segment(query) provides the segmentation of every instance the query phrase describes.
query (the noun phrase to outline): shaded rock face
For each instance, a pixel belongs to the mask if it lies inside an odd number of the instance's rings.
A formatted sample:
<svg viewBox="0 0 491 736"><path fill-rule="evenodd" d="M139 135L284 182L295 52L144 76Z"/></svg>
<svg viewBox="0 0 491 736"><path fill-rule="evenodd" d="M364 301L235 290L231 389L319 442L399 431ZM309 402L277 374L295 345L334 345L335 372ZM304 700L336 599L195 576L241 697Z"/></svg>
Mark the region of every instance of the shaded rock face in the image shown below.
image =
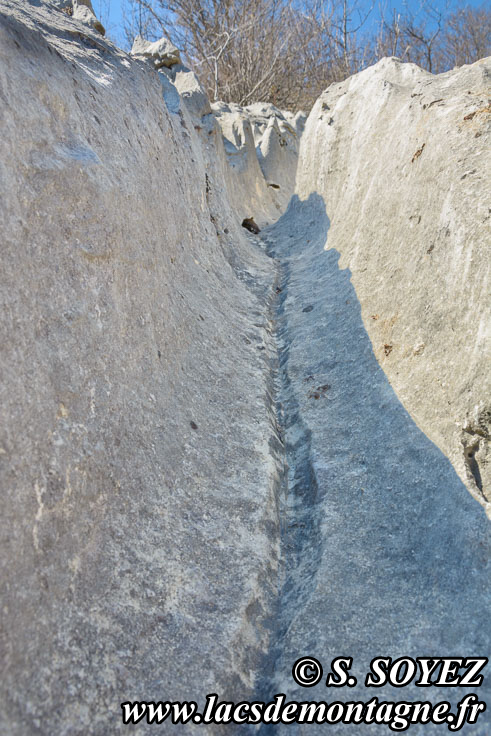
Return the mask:
<svg viewBox="0 0 491 736"><path fill-rule="evenodd" d="M341 268L342 255L333 247L329 247L332 225L324 199L314 191L304 200L294 197L286 214L273 226L260 234L279 267L276 331L279 351L278 410L288 467L287 494L279 498L282 534L279 597L276 634L262 672L262 691L268 700L284 692L288 701L368 702L375 695L380 702L448 701L454 710L468 689L445 687L423 689L412 684L402 689L386 685L372 690L363 686L373 657L436 656L436 652L478 651L489 655L490 570L490 524L482 510L468 492L449 461L417 426L402 404L380 362L363 321L363 310L350 268ZM315 656L323 665L325 679L334 656L352 657L353 686L327 689L324 680L307 691L295 684L291 676L292 664L301 656ZM352 733L381 736L381 724L361 725L297 725L295 734ZM486 711L481 721L467 731L474 736L484 736L490 731L491 717ZM438 733L439 725L412 724L409 731L419 736ZM262 726L260 734L290 733L290 726ZM490 681L485 679L479 690L479 699L487 703L491 697Z"/></svg>
<svg viewBox="0 0 491 736"><path fill-rule="evenodd" d="M490 118L488 96L491 67L489 59L436 77L415 66L386 58L373 67L325 91L312 110L304 134L298 172L297 191L302 201L315 192L323 197L331 224L325 246L341 253L340 268L349 268L361 307L363 323L371 339L376 356L398 396L420 428L445 453L472 494L484 504L491 498L491 480L489 460L490 417L489 326L489 192L490 146L485 142L489 135Z"/></svg>

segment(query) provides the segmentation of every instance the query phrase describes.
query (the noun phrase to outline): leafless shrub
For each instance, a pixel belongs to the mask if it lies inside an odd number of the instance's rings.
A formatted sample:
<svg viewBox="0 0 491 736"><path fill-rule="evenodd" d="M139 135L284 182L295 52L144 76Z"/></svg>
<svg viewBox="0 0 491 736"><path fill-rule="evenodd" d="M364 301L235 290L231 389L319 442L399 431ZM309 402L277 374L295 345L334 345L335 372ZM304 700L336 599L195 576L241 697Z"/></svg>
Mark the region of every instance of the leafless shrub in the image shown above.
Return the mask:
<svg viewBox="0 0 491 736"><path fill-rule="evenodd" d="M463 63L469 63L490 53L491 12L484 6L477 8L463 7L451 13L446 6L435 6L424 0L417 10L411 10L405 5L403 11L385 7L379 10L380 24L370 23L374 10L373 6L359 5L357 0L304 0L300 3L289 0L126 0L125 32L129 45L138 33L152 40L167 35L181 51L188 64L197 72L211 99L249 104L254 101L267 101L287 109L309 109L322 90L386 56L397 56L436 73Z"/></svg>

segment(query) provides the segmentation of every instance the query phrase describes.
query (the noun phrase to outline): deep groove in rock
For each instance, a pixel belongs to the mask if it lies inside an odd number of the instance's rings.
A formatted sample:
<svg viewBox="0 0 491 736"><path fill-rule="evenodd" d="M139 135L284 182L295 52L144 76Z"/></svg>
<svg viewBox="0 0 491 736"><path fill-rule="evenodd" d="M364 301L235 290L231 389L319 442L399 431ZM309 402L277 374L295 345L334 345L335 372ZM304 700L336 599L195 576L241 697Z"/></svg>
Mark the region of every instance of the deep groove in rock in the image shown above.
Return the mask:
<svg viewBox="0 0 491 736"><path fill-rule="evenodd" d="M272 637L270 649L266 657L257 689L257 695L261 700L270 701L274 696L274 674L283 639L293 621L296 607L305 604L315 584L322 549L320 529L320 516L318 506L318 485L311 459L311 432L303 423L294 393L291 389L288 364L289 354L288 319L285 308L289 293L290 270L287 262L276 260L278 272L273 289L276 297L273 303L274 319L273 337L276 345L277 361L274 371L274 401L279 435L283 441L282 446L285 468L279 490L278 507L281 551L276 614L272 623ZM264 239L268 255L275 260L275 254L266 235ZM269 733L269 727L263 724L261 733Z"/></svg>

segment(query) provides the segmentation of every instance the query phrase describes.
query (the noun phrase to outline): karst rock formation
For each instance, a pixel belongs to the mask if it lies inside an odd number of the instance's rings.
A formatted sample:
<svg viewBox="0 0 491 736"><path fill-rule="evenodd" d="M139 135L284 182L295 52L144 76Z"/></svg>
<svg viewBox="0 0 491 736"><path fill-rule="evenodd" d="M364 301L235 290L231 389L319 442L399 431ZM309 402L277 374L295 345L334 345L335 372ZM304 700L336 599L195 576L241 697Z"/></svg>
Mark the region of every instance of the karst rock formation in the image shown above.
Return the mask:
<svg viewBox="0 0 491 736"><path fill-rule="evenodd" d="M270 104L210 104L202 85L170 42L137 39L130 55L108 41L90 3L0 0L1 423L0 428L1 539L0 733L10 736L102 736L128 733L257 733L254 727L122 725L120 704L125 701L203 700L211 692L228 701L264 700L284 692L291 700L366 700L362 676L374 656L488 656L490 633L489 565L491 488L489 358L489 101L490 59L435 76L390 57L324 92L308 116L280 111ZM334 656L352 656L359 685L332 695L322 683L306 692L291 677L293 661L308 653L328 665ZM409 685L402 693L385 686L376 695L389 700L436 698ZM325 734L326 726L274 726L278 733ZM491 733L489 711L463 733L480 736ZM456 702L463 694L455 688L439 688L438 699ZM410 734L434 734L440 727L414 724ZM328 733L357 733L357 727L337 724ZM478 693L490 702L489 676ZM248 218L257 223L258 234L240 226ZM359 734L386 734L374 723Z"/></svg>

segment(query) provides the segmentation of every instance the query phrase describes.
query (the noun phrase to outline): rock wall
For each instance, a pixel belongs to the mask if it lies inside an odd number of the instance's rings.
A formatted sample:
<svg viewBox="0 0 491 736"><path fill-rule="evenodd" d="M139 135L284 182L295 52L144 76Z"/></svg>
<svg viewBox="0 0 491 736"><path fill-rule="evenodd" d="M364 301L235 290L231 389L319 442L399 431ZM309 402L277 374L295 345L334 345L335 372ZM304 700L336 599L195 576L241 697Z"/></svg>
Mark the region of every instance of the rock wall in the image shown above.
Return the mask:
<svg viewBox="0 0 491 736"><path fill-rule="evenodd" d="M279 111L276 107L259 103L243 108L237 105L219 102L211 105L223 134L225 151L229 165L225 172L231 199L240 218L255 216L261 227L276 221L288 204L294 192L299 143L305 121L304 113L293 114Z"/></svg>
<svg viewBox="0 0 491 736"><path fill-rule="evenodd" d="M489 441L491 431L489 327L490 323L489 192L490 146L486 144L490 123L489 90L491 64L489 59L437 76L395 59L387 59L339 84L330 86L319 98L308 119L298 166L297 194L304 201L314 192L323 198L330 223L324 247L340 252L340 268L349 268L362 311L362 318L379 362L403 404L427 436L449 457L458 473L476 499L485 504L491 497Z"/></svg>
<svg viewBox="0 0 491 736"><path fill-rule="evenodd" d="M31 734L106 734L124 731L119 704L127 699L198 698L214 690L238 699L252 693L258 663L269 642L268 618L275 603L279 547L275 499L281 471L271 386L272 345L267 311L274 277L271 261L249 243L226 194L223 169L227 165L219 128L200 92L193 74L180 67L170 77L116 49L93 28L45 2L0 2L0 158L2 242L0 289L2 304L0 461L3 529L1 542L2 660L0 731L11 736Z"/></svg>
<svg viewBox="0 0 491 736"><path fill-rule="evenodd" d="M305 199L294 197L284 217L260 234L280 269L276 315L276 332L279 351L278 412L287 462L287 493L280 496L281 538L279 600L275 634L261 682L269 700L284 692L288 701L367 702L375 695L380 702L421 701L423 691L412 683L401 689L385 684L373 690L363 686L373 657L422 657L422 653L489 652L490 572L490 525L480 505L471 496L443 452L415 425L381 366L362 318L363 304L349 268L340 265L342 256L335 248L324 249L330 237L329 203L314 191ZM326 688L324 679L307 691L294 684L291 665L301 656L315 656L327 672L335 656L352 657L350 687ZM346 734L353 730L363 736L381 736L381 723L361 724L298 724L298 734ZM441 687L424 690L423 700L451 702L453 712L466 690L459 687ZM490 729L490 714L486 712L476 727L469 725L468 736L486 736ZM410 724L415 736L437 735L440 726ZM484 703L491 701L490 682L485 680L477 692ZM274 726L279 733L289 733L290 726Z"/></svg>
<svg viewBox="0 0 491 736"><path fill-rule="evenodd" d="M282 692L290 702L360 703L376 696L379 702L421 701L423 691L412 683L400 689L385 683L373 690L364 686L373 657L421 657L423 652L489 652L490 573L490 526L485 514L466 489L487 509L486 491L489 377L489 355L485 353L484 325L489 323L488 239L489 217L486 200L489 148L486 143L489 110L484 93L489 60L437 78L390 58L324 93L311 112L301 142L295 194L284 216L260 234L279 270L275 325L279 356L277 400L287 462L287 495L280 497L281 558L278 612L274 637L261 681L269 699ZM327 672L334 656L352 657L349 687L326 688L324 679L307 691L294 683L290 669L300 656L315 656ZM279 733L382 735L382 724L346 725L339 723L272 727ZM424 700L451 702L453 712L465 689L444 686L425 690ZM470 736L484 736L491 730L488 711L478 723L463 727ZM438 725L410 724L414 736L438 733ZM490 703L491 685L485 679L478 690L481 701ZM469 454L464 461L463 437Z"/></svg>

